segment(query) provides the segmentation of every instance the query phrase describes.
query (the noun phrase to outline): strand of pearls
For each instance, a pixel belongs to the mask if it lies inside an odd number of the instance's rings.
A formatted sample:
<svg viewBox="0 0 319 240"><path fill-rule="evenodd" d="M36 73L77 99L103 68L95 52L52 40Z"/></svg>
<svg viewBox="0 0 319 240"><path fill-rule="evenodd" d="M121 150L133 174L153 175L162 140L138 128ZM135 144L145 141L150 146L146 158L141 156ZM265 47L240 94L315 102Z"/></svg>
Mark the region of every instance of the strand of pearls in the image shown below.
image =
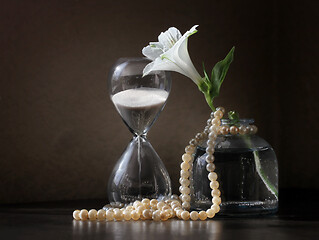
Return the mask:
<svg viewBox="0 0 319 240"><path fill-rule="evenodd" d="M141 220L147 220L151 219L155 221L165 221L176 216L180 218L182 217L176 212L183 211L181 203L177 195L172 195L170 199L168 199L161 201L154 199L151 200L146 198L141 201L136 201L121 208L113 207L109 205L106 206L106 210L102 209L98 210L92 209L89 211L85 209L79 210L75 210L73 213L73 218L76 220L96 220L103 221L101 220L112 221L120 221L127 220L125 221L134 220L134 221Z"/></svg>
<svg viewBox="0 0 319 240"><path fill-rule="evenodd" d="M243 125L238 126L240 127L235 126L231 126L226 125L222 126L221 126L219 131L219 135L229 135L227 134L235 135L239 134L240 135L253 135L257 133L258 129L255 125L247 125L249 126Z"/></svg>
<svg viewBox="0 0 319 240"><path fill-rule="evenodd" d="M220 198L221 193L219 189L219 183L217 180L217 174L213 171L215 170L214 157L214 152L215 142L217 137L220 132L221 119L225 112L225 108L220 107L214 112L212 112L211 117L207 122L207 126L205 128L203 132L196 134L195 138L191 139L188 146L185 149L185 153L182 157L183 162L181 163L180 180L179 180L181 185L179 189L181 194L180 197L184 210L181 216L183 220L188 220L189 218L192 220L198 220L196 219L204 220L207 218L213 218L220 210L221 196ZM211 192L212 198L212 204L211 208L205 211L201 211L199 212L195 211L189 212L190 206L190 202L191 198L190 193L191 192L190 185L191 182L189 178L192 174L192 167L194 159L194 154L198 145L208 137L206 152L207 154L206 161L207 163L206 168L208 172L208 178L210 181Z"/></svg>
<svg viewBox="0 0 319 240"><path fill-rule="evenodd" d="M112 221L147 220L151 219L155 221L164 221L176 217L183 220L205 220L208 218L213 218L220 210L221 199L220 195L219 184L215 170L214 157L214 151L217 136L229 134L236 135L255 134L257 131L257 127L253 125L246 126L242 125L238 127L236 126L221 126L221 120L226 111L223 107L218 107L216 111L211 113L211 118L207 120L207 124L203 132L196 134L195 138L191 139L188 146L185 149L185 154L182 155L182 161L179 181L181 185L179 189L181 196L174 195L162 201L146 198L141 201L136 201L125 206L121 202L117 205L105 205L106 210L102 209L98 210L93 209L89 210L84 209L73 211L73 217L76 220L87 220ZM206 168L208 172L208 178L210 182L212 201L211 207L205 211L194 211L190 212L191 190L190 185L195 151L197 146L208 138L206 151L207 155L206 160L207 163Z"/></svg>

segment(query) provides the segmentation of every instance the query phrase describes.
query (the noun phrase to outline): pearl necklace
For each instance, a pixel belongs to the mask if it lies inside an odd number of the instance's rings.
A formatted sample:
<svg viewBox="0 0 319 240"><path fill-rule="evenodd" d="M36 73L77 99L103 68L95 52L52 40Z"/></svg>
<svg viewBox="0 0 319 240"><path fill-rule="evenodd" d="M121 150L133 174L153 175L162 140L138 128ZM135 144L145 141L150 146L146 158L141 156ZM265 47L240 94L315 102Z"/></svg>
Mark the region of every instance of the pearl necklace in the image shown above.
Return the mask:
<svg viewBox="0 0 319 240"><path fill-rule="evenodd" d="M239 127L233 126L221 126L221 120L226 111L223 107L218 107L216 111L211 113L211 118L207 120L207 125L203 132L196 134L195 138L191 139L188 146L185 148L185 152L182 156L181 168L179 181L181 185L179 189L181 196L174 195L162 201L154 199L144 199L124 206L124 204L114 205L105 205L106 210L102 209L98 210L92 209L88 211L85 209L73 211L73 218L76 220L122 221L137 220L146 220L151 219L155 221L165 221L171 218L176 217L183 220L205 220L208 218L213 218L220 210L221 199L220 195L219 184L215 170L214 157L214 153L217 135L223 135L230 134L234 135L238 134L255 134L257 131L257 127L253 125L247 127L243 125ZM197 146L201 144L208 136L206 152L207 154L206 161L207 163L206 168L208 172L208 178L210 182L212 201L211 207L205 211L194 211L190 212L190 202L191 198L190 179L192 172L195 151Z"/></svg>
<svg viewBox="0 0 319 240"><path fill-rule="evenodd" d="M221 119L225 112L225 108L220 107L214 112L212 112L211 117L207 122L207 126L205 128L203 132L196 134L195 138L191 139L188 146L185 149L185 153L182 157L183 162L181 163L180 180L181 185L179 189L181 194L180 198L182 202L182 206L185 210L184 216L182 216L182 220L188 220L190 217L193 221L198 219L204 220L208 217L209 218L214 218L215 214L219 212L220 208L219 206L221 202L221 193L219 189L219 183L217 180L217 174L213 171L215 170L214 157L214 149L217 136L220 131ZM191 196L190 195L190 182L189 178L192 174L192 167L194 159L194 155L196 148L207 136L208 138L206 151L207 155L206 160L207 163L206 168L208 172L208 178L210 181L211 192L212 198L212 204L211 208L205 211L193 211L189 214Z"/></svg>

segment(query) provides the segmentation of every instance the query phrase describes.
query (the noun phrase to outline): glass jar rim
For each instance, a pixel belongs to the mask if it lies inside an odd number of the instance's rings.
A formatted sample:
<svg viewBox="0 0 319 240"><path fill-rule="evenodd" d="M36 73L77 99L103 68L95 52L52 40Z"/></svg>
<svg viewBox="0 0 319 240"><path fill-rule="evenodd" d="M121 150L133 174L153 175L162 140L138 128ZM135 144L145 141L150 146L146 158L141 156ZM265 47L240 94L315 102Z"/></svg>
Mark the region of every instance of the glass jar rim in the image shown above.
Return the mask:
<svg viewBox="0 0 319 240"><path fill-rule="evenodd" d="M238 122L240 124L245 125L249 125L254 123L254 119L252 118L240 118ZM230 124L231 120L229 119L221 119L222 126L223 125L225 125Z"/></svg>

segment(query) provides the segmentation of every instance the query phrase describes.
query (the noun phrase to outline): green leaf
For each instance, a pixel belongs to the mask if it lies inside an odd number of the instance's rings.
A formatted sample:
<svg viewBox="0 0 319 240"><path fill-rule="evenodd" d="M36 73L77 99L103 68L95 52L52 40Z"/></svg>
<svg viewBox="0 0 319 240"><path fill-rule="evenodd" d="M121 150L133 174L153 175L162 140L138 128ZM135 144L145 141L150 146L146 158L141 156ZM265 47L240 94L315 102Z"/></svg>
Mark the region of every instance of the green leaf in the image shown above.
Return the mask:
<svg viewBox="0 0 319 240"><path fill-rule="evenodd" d="M204 62L203 65L204 76L198 84L198 87L200 91L204 94L206 101L212 110L215 111L215 107L213 105L213 99L219 95L221 85L224 80L230 65L233 60L233 58L235 47L233 47L224 59L216 64L213 69L212 72L211 77L210 79L205 69Z"/></svg>
<svg viewBox="0 0 319 240"><path fill-rule="evenodd" d="M234 53L235 47L233 47L224 59L220 61L216 64L212 70L210 81L211 81L211 98L213 99L218 96L219 96L221 84L222 84L225 78L228 71L230 65L233 60Z"/></svg>

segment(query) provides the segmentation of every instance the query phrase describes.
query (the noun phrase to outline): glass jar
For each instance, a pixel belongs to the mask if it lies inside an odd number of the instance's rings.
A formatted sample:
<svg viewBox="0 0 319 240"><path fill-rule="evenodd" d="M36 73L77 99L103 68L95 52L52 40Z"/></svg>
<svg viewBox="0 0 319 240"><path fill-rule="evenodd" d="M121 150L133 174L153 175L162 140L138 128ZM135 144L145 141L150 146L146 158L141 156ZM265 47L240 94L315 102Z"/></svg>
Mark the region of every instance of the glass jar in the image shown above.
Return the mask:
<svg viewBox="0 0 319 240"><path fill-rule="evenodd" d="M215 164L219 182L222 202L220 206L220 215L255 215L273 213L277 211L278 207L278 165L276 156L274 150L266 141L255 134L235 135L228 134L218 136L216 140L215 151ZM209 184L208 173L206 169L206 140L202 145L198 146L195 152L191 182L192 189L191 198L191 208L197 210L205 210L211 207L211 190ZM238 124L247 127L254 123L254 119L240 119ZM221 119L222 126L229 125L230 121L227 119Z"/></svg>

